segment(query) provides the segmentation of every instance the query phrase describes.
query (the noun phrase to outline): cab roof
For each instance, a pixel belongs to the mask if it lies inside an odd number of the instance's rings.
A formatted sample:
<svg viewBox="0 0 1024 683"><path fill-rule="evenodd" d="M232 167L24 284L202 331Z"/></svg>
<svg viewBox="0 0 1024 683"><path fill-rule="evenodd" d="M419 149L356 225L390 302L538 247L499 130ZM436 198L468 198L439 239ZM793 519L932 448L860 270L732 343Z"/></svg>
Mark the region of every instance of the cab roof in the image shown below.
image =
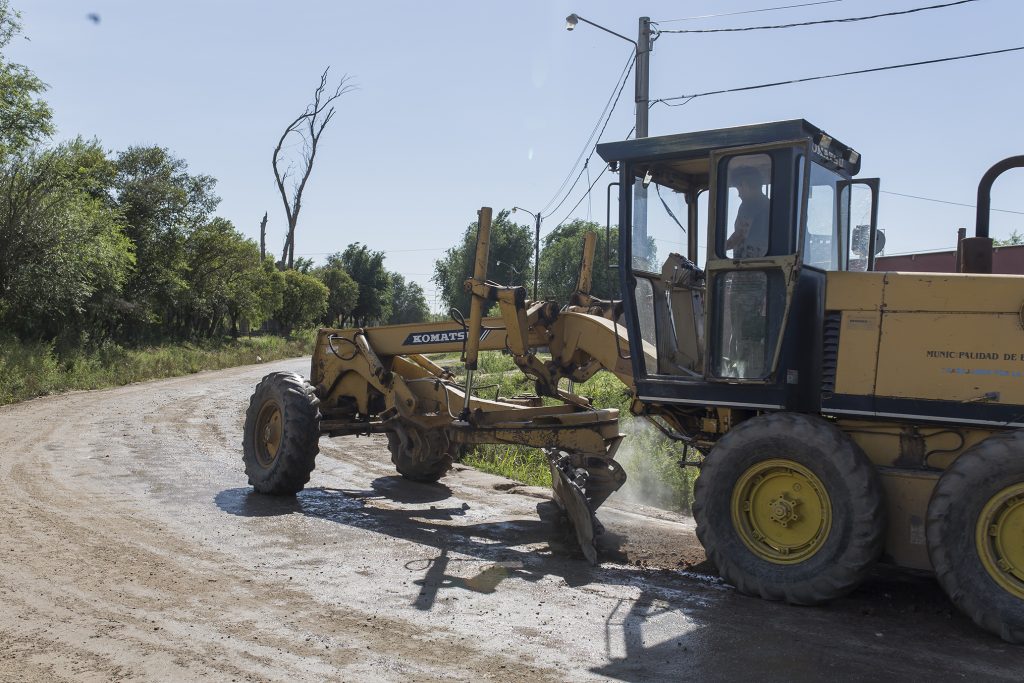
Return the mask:
<svg viewBox="0 0 1024 683"><path fill-rule="evenodd" d="M860 155L851 148L839 142L817 127L803 119L773 122L605 143L597 145L597 153L607 162L657 161L668 159L706 158L713 150L734 147L741 147L804 139L810 141L819 160L831 166L839 166L852 176L860 170Z"/></svg>

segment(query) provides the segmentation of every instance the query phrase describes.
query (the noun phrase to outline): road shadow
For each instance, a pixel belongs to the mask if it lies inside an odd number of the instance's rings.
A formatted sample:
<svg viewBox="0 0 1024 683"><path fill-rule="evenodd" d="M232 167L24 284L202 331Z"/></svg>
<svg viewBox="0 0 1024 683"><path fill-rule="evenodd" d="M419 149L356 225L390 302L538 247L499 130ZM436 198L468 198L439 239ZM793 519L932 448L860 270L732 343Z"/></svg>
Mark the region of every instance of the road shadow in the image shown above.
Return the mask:
<svg viewBox="0 0 1024 683"><path fill-rule="evenodd" d="M755 678L761 681L862 681L895 680L962 681L966 680L1019 681L1024 663L1024 647L1010 645L983 631L953 609L937 584L928 577L907 575L893 568L880 567L851 595L821 607L799 607L729 592L712 606L689 608L646 586L636 599L621 599L605 619L604 648L606 661L590 668L591 673L617 680L641 682L667 680L734 681ZM680 611L688 617L689 625L672 618Z"/></svg>
<svg viewBox="0 0 1024 683"><path fill-rule="evenodd" d="M300 514L414 543L426 550L423 557L407 561L405 568L419 576L413 582L419 589L409 606L422 612L433 609L441 593L454 591L494 594L510 578L533 583L547 577L560 578L567 588L601 585L640 589L637 597L620 599L607 616L591 616L605 621L604 656L596 658L590 673L624 681L677 680L737 680L755 676L766 681L871 680L884 676L899 680L1016 679L1024 663L1024 649L1005 645L953 612L934 580L881 570L850 596L819 608L801 608L740 595L718 579L693 572L590 565L584 560L564 524L562 512L554 502L542 499L536 506L537 517L473 521L468 504L457 500L447 486L415 483L393 476L376 478L367 489L310 488L292 497L263 496L247 488L225 489L215 496L216 505L226 513L250 518Z"/></svg>
<svg viewBox="0 0 1024 683"><path fill-rule="evenodd" d="M584 560L562 510L552 500L540 500L535 507L536 517L529 519L517 518L465 523L469 504L462 502L443 503L454 496L445 484L426 484L411 482L398 476L376 478L367 489L308 488L293 496L273 496L260 494L247 487L226 489L216 494L214 502L223 512L242 517L268 517L292 514L300 514L386 535L435 549L436 553L410 563L410 571L425 571L422 593L415 606L428 610L439 589L456 588L492 593L501 581L511 576L533 581L551 575L560 577L570 586L584 585L599 577L602 582L632 582L636 578L623 568L594 567ZM466 579L448 573L451 564L465 560L451 555L457 554L488 563L477 576ZM607 532L599 538L599 548L603 561L625 561L620 549L621 536Z"/></svg>
<svg viewBox="0 0 1024 683"><path fill-rule="evenodd" d="M368 490L350 489L314 488L305 489L296 495L271 495L261 494L248 487L223 490L215 496L215 502L221 510L240 516L263 517L300 512L308 512L308 508L321 502L318 495L310 495L311 492L341 493L350 498L358 500L384 499L401 504L421 504L438 502L452 497L452 490L443 483L413 483L396 476L384 476L372 481ZM330 498L327 502L333 505L344 502L337 498ZM342 503L341 508L347 507Z"/></svg>

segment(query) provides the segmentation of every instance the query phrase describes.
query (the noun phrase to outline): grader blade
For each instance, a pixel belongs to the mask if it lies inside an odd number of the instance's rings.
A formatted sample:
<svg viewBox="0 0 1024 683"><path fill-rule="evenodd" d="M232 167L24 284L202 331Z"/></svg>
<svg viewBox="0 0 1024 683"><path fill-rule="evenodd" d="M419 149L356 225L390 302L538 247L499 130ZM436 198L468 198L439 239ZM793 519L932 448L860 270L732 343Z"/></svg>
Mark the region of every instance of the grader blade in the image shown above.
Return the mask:
<svg viewBox="0 0 1024 683"><path fill-rule="evenodd" d="M606 454L598 456L575 453L570 454L557 449L547 449L555 501L566 514L575 532L579 545L585 556L593 564L597 563L595 540L604 530L596 515L596 510L610 495L624 484L627 476L621 466L612 459L619 441L611 441L611 446Z"/></svg>
<svg viewBox="0 0 1024 683"><path fill-rule="evenodd" d="M596 519L587 502L585 492L587 477L587 470L573 468L570 456L558 452L548 453L551 471L554 500L566 514L574 531L581 550L588 561L593 565L597 565L597 551L594 543Z"/></svg>

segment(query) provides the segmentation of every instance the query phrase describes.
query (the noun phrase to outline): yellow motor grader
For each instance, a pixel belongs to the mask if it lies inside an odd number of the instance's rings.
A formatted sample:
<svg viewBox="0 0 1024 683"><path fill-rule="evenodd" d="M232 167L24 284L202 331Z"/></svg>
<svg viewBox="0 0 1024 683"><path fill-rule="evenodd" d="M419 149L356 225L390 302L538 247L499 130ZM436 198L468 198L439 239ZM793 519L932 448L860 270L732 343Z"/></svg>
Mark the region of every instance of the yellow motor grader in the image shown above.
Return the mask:
<svg viewBox="0 0 1024 683"><path fill-rule="evenodd" d="M594 512L626 479L614 456L621 441L616 410L598 409L571 388L602 370L613 372L632 394L631 412L704 454L695 491L697 534L721 575L744 593L800 604L819 604L851 591L879 559L904 567L933 571L953 602L981 626L1014 643L1024 639L1024 276L991 276L992 241L988 236L988 193L1000 172L1024 165L1024 156L1004 160L987 172L979 187L977 234L959 243L960 272L948 274L874 272L874 257L885 237L877 228L878 179L856 179L861 155L803 119L602 144L597 151L619 176L608 188L608 236L614 204L618 204L618 263L601 264L619 269L622 301L604 301L590 294L595 236L587 235L577 290L567 304L529 300L525 288L503 286L486 280L490 209L481 209L469 318L446 322L318 332L309 381L291 373L270 374L257 386L246 415L243 456L250 482L259 493L294 494L308 482L321 436L385 433L397 472L416 481L437 481L464 447L486 443L520 444L546 449L556 498L566 511L586 556L596 562ZM505 351L536 385L536 395L487 399L474 394L474 373L483 350ZM467 370L463 382L427 358L428 353L462 351ZM700 224L707 224L703 268L698 268ZM501 316L483 317L495 303Z"/></svg>

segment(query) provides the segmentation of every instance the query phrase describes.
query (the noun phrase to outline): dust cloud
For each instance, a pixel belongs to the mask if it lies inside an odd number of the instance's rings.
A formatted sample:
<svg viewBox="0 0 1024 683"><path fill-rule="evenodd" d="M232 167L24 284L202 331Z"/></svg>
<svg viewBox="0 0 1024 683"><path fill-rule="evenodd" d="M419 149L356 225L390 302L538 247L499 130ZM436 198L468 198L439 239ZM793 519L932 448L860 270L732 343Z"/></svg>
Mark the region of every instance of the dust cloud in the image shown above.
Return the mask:
<svg viewBox="0 0 1024 683"><path fill-rule="evenodd" d="M679 465L685 454L685 445L668 438L645 419L623 421L622 428L626 436L618 450L615 459L625 469L628 478L623 487L614 494L619 500L686 514L690 513L693 485L697 473L691 468L684 468Z"/></svg>

